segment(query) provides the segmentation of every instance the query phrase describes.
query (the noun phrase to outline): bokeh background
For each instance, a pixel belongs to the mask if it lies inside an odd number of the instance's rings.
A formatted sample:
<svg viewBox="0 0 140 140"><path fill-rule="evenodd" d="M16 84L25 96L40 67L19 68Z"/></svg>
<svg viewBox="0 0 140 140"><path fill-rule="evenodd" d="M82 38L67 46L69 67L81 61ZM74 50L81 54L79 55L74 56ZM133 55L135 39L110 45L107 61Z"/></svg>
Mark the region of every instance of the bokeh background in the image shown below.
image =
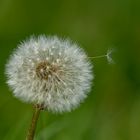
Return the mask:
<svg viewBox="0 0 140 140"><path fill-rule="evenodd" d="M89 56L95 56L106 53L108 48L115 48L116 52L112 55L116 63L115 65L109 65L105 59L93 59L95 79L93 82L93 87L91 92L85 102L77 109L71 113L57 114L53 114L46 112L42 112L38 122L35 140L140 140L140 1L138 0L58 0L0 0L0 140L25 140L26 133L32 116L32 106L24 103L13 97L11 92L5 82L6 80L4 72L6 62L13 49L23 40L34 34L36 36L40 34L51 35L57 35L61 37L68 37L75 41L83 47Z"/></svg>

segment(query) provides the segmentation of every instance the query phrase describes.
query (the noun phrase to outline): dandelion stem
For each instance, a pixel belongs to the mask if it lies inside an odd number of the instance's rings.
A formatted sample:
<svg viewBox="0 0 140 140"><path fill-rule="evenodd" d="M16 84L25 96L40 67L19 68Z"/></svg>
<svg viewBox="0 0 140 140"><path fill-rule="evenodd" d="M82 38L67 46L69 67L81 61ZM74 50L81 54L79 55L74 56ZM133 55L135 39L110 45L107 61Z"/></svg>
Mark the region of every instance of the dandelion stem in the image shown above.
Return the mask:
<svg viewBox="0 0 140 140"><path fill-rule="evenodd" d="M28 132L26 139L27 140L33 140L34 139L35 131L37 124L38 119L41 111L43 109L39 106L35 106L34 109L33 117L32 118L30 126Z"/></svg>

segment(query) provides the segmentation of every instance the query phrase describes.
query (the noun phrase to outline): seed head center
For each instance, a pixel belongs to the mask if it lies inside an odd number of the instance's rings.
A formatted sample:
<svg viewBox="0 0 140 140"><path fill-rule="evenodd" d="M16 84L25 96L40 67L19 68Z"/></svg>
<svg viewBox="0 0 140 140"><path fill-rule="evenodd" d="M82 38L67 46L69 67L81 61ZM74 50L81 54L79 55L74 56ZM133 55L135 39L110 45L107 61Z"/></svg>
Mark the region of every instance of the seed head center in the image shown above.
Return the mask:
<svg viewBox="0 0 140 140"><path fill-rule="evenodd" d="M37 76L41 79L48 80L48 78L50 78L53 74L54 73L56 72L58 68L57 67L57 66L53 64L53 65L47 61L43 61L45 62L41 62L37 65L36 70L36 72Z"/></svg>
<svg viewBox="0 0 140 140"><path fill-rule="evenodd" d="M46 61L42 62L40 62L36 68L36 72L37 76L41 79L47 80L48 78L49 72L50 74L49 70L50 64Z"/></svg>

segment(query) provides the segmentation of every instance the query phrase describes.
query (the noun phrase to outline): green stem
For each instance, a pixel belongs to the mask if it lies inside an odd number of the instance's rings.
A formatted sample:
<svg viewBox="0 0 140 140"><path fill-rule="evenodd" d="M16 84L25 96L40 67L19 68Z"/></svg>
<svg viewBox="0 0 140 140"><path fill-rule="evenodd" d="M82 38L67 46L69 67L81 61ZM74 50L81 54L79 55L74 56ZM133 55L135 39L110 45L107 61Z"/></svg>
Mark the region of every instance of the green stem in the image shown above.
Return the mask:
<svg viewBox="0 0 140 140"><path fill-rule="evenodd" d="M26 139L27 140L33 140L34 139L35 131L37 124L38 119L41 111L42 110L41 107L37 106L35 106L33 115L32 119L28 132Z"/></svg>

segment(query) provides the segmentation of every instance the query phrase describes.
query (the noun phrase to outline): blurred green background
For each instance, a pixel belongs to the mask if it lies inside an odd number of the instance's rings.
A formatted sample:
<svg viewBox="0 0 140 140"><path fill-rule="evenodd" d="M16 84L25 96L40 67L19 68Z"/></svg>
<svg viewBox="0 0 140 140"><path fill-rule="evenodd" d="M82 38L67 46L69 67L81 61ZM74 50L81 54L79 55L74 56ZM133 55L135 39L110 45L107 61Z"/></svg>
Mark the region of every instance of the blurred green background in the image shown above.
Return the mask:
<svg viewBox="0 0 140 140"><path fill-rule="evenodd" d="M61 37L68 37L75 41L83 47L89 56L95 56L106 53L107 49L112 47L116 49L116 51L113 55L116 65L109 65L105 59L93 59L95 79L93 83L94 85L90 94L83 104L76 110L70 113L65 113L61 115L56 115L46 112L42 112L38 122L35 140L140 140L140 57L140 0L79 0L4 0L0 0L0 140L25 140L26 133L32 116L32 106L21 102L13 96L5 82L6 80L4 72L6 62L13 49L23 40L33 34L36 35L42 34L49 35L57 35Z"/></svg>

